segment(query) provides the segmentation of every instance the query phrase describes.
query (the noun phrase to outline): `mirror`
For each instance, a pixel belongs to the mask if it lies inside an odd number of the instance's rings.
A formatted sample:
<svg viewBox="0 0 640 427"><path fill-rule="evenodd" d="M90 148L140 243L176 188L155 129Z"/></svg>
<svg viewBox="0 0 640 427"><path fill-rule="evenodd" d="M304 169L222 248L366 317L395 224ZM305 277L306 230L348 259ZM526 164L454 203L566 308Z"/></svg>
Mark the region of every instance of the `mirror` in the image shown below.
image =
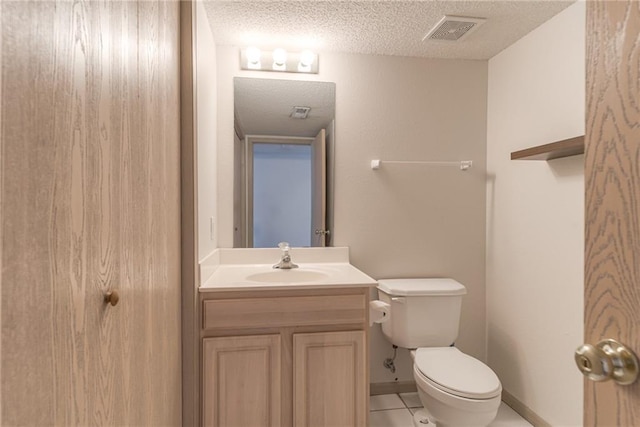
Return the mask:
<svg viewBox="0 0 640 427"><path fill-rule="evenodd" d="M297 247L331 245L331 230L333 223L333 173L335 138L335 84L328 82L248 78L235 77L234 82L234 247L275 247L283 240Z"/></svg>

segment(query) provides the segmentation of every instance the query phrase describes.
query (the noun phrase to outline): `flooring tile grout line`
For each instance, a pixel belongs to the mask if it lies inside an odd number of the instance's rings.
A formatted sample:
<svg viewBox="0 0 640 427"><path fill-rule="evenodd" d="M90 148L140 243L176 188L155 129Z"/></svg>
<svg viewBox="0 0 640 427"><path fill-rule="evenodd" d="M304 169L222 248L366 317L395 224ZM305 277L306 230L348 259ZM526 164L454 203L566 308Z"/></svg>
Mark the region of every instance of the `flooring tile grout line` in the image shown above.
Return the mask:
<svg viewBox="0 0 640 427"><path fill-rule="evenodd" d="M407 410L408 409L409 409L407 405L407 404L402 397L401 395L400 397L400 393L396 393L396 394L401 401Z"/></svg>
<svg viewBox="0 0 640 427"><path fill-rule="evenodd" d="M369 410L370 413L375 412L393 411L404 410L408 410L411 414L411 410L410 409L405 407L406 408L393 408L385 409ZM414 409L418 409L420 408L416 408Z"/></svg>
<svg viewBox="0 0 640 427"><path fill-rule="evenodd" d="M403 406L404 407L392 408L370 409L369 412L378 412L388 410L408 409L405 402L403 400L400 396L399 393L389 393L391 394L379 395L376 396L391 396L395 395L401 402ZM372 397L371 395L370 398Z"/></svg>
<svg viewBox="0 0 640 427"><path fill-rule="evenodd" d="M405 408L407 408L411 413L411 409L419 409L424 407L422 406L416 407L412 407L408 406L407 402L402 398L398 392L397 394L398 396L405 406Z"/></svg>

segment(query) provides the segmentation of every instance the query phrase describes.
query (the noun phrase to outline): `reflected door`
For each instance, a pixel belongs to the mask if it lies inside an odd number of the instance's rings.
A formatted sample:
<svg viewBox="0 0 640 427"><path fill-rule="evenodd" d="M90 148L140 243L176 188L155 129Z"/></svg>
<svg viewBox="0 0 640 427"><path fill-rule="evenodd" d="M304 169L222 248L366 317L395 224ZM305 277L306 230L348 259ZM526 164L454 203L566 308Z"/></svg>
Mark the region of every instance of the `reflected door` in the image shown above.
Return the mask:
<svg viewBox="0 0 640 427"><path fill-rule="evenodd" d="M252 247L277 247L279 242L286 241L292 246L311 246L309 231L311 227L311 172L312 166L311 144L287 143L256 143L252 147L253 176L252 181L252 213L251 217L252 233Z"/></svg>
<svg viewBox="0 0 640 427"><path fill-rule="evenodd" d="M321 129L311 145L312 157L312 178L311 197L312 201L311 214L311 233L310 238L313 246L323 247L326 246L326 238L328 231L326 228L326 185L327 181L326 172L327 157L326 150L326 133L325 129Z"/></svg>
<svg viewBox="0 0 640 427"><path fill-rule="evenodd" d="M277 247L278 243L284 241L298 247L325 246L326 236L326 196L327 166L326 132L323 128L315 138L247 136L246 186L246 211L247 247Z"/></svg>

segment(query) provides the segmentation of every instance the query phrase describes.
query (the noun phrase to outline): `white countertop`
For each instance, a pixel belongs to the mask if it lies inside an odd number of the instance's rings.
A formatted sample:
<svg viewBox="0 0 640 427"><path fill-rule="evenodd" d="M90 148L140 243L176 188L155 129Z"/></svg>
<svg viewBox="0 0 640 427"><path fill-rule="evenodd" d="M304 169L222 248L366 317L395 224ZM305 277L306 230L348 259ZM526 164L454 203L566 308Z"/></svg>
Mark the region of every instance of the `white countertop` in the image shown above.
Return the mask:
<svg viewBox="0 0 640 427"><path fill-rule="evenodd" d="M201 277L202 281L199 292L208 292L251 290L277 290L314 289L348 287L372 287L377 285L376 281L349 263L348 256L348 248L291 248L291 260L300 267L289 270L281 270L272 268L279 260L281 253L279 249L267 249L218 249L201 263Z"/></svg>

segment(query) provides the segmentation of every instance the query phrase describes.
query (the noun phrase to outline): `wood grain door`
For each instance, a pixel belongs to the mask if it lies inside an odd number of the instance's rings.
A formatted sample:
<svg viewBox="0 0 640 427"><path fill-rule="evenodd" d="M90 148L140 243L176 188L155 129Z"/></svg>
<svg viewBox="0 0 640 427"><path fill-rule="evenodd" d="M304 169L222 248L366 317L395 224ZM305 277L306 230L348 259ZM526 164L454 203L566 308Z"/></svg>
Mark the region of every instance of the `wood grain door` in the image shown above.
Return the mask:
<svg viewBox="0 0 640 427"><path fill-rule="evenodd" d="M587 6L587 100L585 170L586 212L585 257L585 342L594 344L605 338L615 339L630 347L636 354L640 354L640 65L640 3L636 1L588 1ZM627 386L619 386L611 381L600 383L585 381L585 411L584 424L588 426L640 426L640 382Z"/></svg>
<svg viewBox="0 0 640 427"><path fill-rule="evenodd" d="M367 422L367 412L368 386L366 372L365 331L347 331L345 332L325 332L298 334L293 334L294 367L294 426L299 427L365 427Z"/></svg>
<svg viewBox="0 0 640 427"><path fill-rule="evenodd" d="M1 201L0 210L1 268L1 425L180 425L181 415L180 313L179 90L178 3L160 1L103 1L82 2L54 1L43 2L1 1ZM115 289L121 298L115 307L104 303L104 294Z"/></svg>
<svg viewBox="0 0 640 427"><path fill-rule="evenodd" d="M237 336L203 339L203 425L214 427L281 427L281 339L280 335L259 335L257 336Z"/></svg>

